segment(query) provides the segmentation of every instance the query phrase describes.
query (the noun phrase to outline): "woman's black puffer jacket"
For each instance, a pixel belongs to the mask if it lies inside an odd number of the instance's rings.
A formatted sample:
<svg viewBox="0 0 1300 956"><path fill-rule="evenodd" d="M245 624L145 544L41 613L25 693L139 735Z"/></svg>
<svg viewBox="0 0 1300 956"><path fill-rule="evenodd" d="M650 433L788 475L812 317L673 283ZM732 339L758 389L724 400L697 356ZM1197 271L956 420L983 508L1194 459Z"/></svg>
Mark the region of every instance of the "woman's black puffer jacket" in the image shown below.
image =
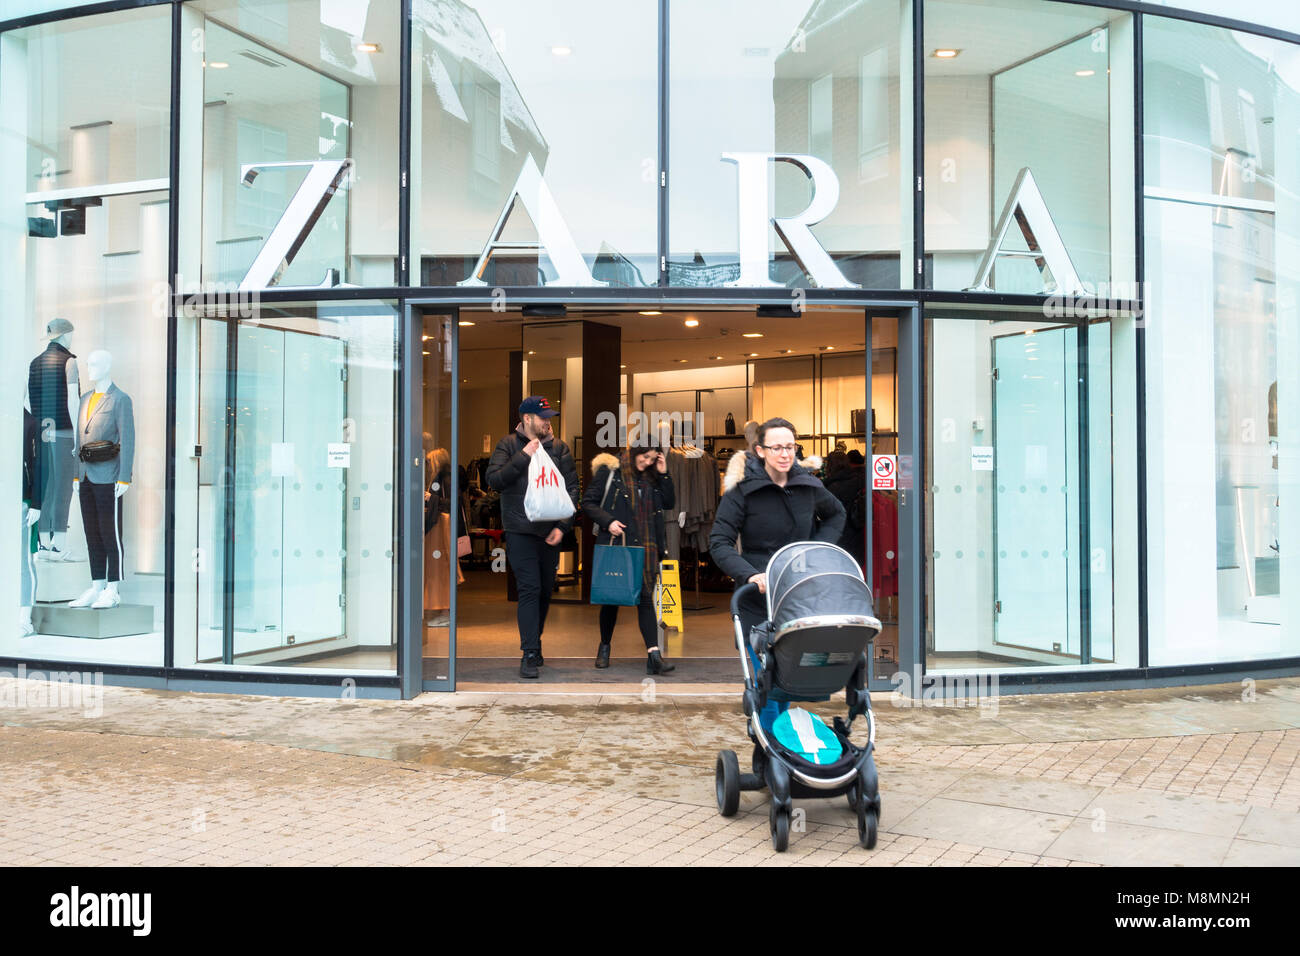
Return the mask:
<svg viewBox="0 0 1300 956"><path fill-rule="evenodd" d="M740 586L755 574L765 572L770 557L782 547L796 541L810 540L838 543L845 521L845 513L841 504L813 474L797 463L791 467L784 489L773 482L758 455L738 453L736 458L745 457L742 477L728 488L720 501L710 535L710 553L716 565ZM732 480L738 467L734 459L728 471ZM737 551L737 538L742 550Z"/></svg>

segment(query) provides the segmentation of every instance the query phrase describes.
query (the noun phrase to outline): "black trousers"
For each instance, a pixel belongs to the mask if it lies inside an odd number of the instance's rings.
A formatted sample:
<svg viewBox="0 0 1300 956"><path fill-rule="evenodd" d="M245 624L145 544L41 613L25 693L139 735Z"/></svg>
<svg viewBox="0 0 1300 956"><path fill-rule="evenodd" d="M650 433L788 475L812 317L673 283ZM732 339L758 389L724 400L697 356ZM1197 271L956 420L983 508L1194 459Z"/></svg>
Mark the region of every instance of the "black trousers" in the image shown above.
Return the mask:
<svg viewBox="0 0 1300 956"><path fill-rule="evenodd" d="M639 628L647 650L658 646L658 619L654 608L653 589L647 594L647 590L643 585L639 604L636 608ZM601 605L599 616L600 640L603 645L611 644L620 605Z"/></svg>
<svg viewBox="0 0 1300 956"><path fill-rule="evenodd" d="M541 636L553 591L560 551L559 545L549 546L542 537L526 533L506 532L507 560L516 580L518 594L517 615L521 652L541 652Z"/></svg>
<svg viewBox="0 0 1300 956"><path fill-rule="evenodd" d="M121 582L124 557L121 533L122 521L122 504L115 494L115 483L97 484L82 480L79 485L80 508L88 547L91 579L95 581Z"/></svg>

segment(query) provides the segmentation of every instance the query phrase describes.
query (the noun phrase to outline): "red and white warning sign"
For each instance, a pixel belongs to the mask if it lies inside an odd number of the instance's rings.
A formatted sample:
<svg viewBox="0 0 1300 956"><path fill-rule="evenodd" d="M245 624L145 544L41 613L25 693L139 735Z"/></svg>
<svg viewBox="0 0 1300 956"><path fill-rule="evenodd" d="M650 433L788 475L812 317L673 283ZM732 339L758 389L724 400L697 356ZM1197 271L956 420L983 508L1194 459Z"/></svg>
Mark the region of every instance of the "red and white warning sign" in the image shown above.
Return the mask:
<svg viewBox="0 0 1300 956"><path fill-rule="evenodd" d="M897 470L896 455L872 455L872 490L897 490Z"/></svg>

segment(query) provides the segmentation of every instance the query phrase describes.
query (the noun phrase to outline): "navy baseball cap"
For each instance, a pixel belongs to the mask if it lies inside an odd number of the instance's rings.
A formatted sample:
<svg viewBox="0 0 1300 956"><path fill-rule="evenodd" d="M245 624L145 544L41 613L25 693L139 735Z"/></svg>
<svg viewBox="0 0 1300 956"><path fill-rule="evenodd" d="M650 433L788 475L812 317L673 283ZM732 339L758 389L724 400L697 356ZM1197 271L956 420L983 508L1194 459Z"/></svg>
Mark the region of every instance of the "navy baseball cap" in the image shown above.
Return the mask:
<svg viewBox="0 0 1300 956"><path fill-rule="evenodd" d="M552 408L544 396L530 396L523 401L518 409L519 415L532 414L545 418L549 418L557 415L558 411Z"/></svg>

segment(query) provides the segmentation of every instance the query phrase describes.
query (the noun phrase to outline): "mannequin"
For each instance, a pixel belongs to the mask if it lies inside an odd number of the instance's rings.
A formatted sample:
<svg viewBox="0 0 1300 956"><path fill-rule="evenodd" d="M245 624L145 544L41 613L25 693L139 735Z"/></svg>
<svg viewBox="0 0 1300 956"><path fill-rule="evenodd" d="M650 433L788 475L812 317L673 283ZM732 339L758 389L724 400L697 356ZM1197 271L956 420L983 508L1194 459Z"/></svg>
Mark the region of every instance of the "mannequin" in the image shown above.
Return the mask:
<svg viewBox="0 0 1300 956"><path fill-rule="evenodd" d="M66 318L54 318L46 326L47 348L30 363L27 387L27 406L37 420L43 473L46 480L43 499L33 503L41 514L38 558L49 561L74 560L67 548L66 537L76 463L76 431L74 427L81 398L76 358L68 347L74 327Z"/></svg>
<svg viewBox="0 0 1300 956"><path fill-rule="evenodd" d="M36 567L33 557L36 550L37 524L41 515L40 504L44 489L39 420L24 408L23 448L22 453L23 470L21 532L21 569L20 636L27 637L36 634L32 618L36 583Z"/></svg>
<svg viewBox="0 0 1300 956"><path fill-rule="evenodd" d="M88 355L87 365L92 387L81 399L77 420L77 441L80 454L75 483L90 555L91 587L68 605L75 608L107 609L120 605L119 584L122 579L124 552L122 536L122 498L131 484L134 453L134 419L131 399L111 380L112 358L108 352L100 350ZM90 457L95 442L115 444L100 456Z"/></svg>

